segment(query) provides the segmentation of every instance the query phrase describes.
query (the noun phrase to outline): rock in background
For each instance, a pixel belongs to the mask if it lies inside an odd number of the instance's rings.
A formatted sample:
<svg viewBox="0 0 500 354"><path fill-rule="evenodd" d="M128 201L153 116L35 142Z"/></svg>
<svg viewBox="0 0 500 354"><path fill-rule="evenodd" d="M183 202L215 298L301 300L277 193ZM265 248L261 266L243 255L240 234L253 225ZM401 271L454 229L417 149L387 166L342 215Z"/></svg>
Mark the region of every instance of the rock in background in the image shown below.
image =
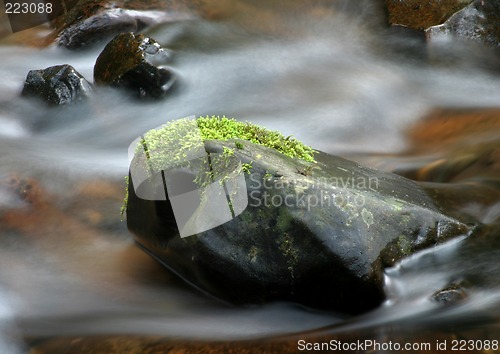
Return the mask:
<svg viewBox="0 0 500 354"><path fill-rule="evenodd" d="M430 40L440 39L450 35L474 40L483 42L489 45L496 46L500 46L500 3L496 0L476 0L453 15L445 22L440 25L432 26L426 29L426 35Z"/></svg>
<svg viewBox="0 0 500 354"><path fill-rule="evenodd" d="M54 21L55 30L51 37L56 43L69 49L83 48L112 37L119 33L140 31L148 26L170 21L193 18L193 7L195 7L196 1L175 0L163 1L120 0L111 2L99 0L79 0L62 16Z"/></svg>
<svg viewBox="0 0 500 354"><path fill-rule="evenodd" d="M498 25L500 22L500 3L496 0L432 0L428 1L418 0L386 0L386 4L389 16L389 24L394 25L408 27L414 29L424 31L428 39L433 40L437 38L442 38L450 35L480 41L494 46L498 46L500 42L500 30Z"/></svg>
<svg viewBox="0 0 500 354"><path fill-rule="evenodd" d="M106 46L97 59L94 68L94 80L97 85L108 85L126 89L132 92L140 98L162 98L174 83L174 75L170 70L157 66L168 60L168 53L162 49L159 43L148 37L131 33L124 33L118 35Z"/></svg>

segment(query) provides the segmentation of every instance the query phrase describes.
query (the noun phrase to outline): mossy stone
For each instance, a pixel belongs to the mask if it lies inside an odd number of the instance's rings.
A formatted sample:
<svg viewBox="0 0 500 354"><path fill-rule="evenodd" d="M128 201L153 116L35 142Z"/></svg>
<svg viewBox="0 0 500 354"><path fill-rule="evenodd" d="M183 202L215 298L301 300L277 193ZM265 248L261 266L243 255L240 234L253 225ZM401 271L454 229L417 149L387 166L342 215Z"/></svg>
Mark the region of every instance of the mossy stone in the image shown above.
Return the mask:
<svg viewBox="0 0 500 354"><path fill-rule="evenodd" d="M251 174L245 174L249 204L242 214L217 227L182 239L174 219L170 201L149 201L138 198L132 182L129 186L129 201L127 211L127 224L139 244L166 266L191 284L215 296L234 303L258 303L277 300L297 302L309 306L359 314L377 306L384 300L383 269L419 250L432 247L453 237L471 233L471 227L443 213L429 196L414 182L399 176L363 167L354 162L320 152L314 154L315 163L287 156L275 149L245 141L243 149L234 149L234 155L242 162L252 162ZM225 148L235 148L234 139L205 141L204 146L208 154L222 153ZM208 204L203 204L193 213L192 222L215 212ZM316 167L307 174L300 173L312 165ZM360 179L373 181L373 185L362 183ZM263 194L268 194L267 205Z"/></svg>

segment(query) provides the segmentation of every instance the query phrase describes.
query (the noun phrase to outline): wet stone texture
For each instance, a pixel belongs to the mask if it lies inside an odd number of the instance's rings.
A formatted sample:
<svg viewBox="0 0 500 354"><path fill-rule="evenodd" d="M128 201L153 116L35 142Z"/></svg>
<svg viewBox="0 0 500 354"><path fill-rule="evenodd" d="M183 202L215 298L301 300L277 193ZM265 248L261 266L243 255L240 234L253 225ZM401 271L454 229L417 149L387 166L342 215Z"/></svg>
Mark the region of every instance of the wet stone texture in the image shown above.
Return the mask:
<svg viewBox="0 0 500 354"><path fill-rule="evenodd" d="M443 23L453 14L471 2L471 0L429 0L425 1L421 0L386 0L386 4L388 11L390 24L403 26L423 30L429 27Z"/></svg>
<svg viewBox="0 0 500 354"><path fill-rule="evenodd" d="M432 295L432 299L434 302L445 305L452 305L467 299L467 295L464 289L459 285L453 285L448 288L439 291Z"/></svg>
<svg viewBox="0 0 500 354"><path fill-rule="evenodd" d="M450 35L479 41L494 46L500 46L500 2L497 0L475 0L465 8L456 13L447 20L444 24L430 27L426 31L427 37L432 40L442 38Z"/></svg>
<svg viewBox="0 0 500 354"><path fill-rule="evenodd" d="M228 222L209 230L180 239L170 201L153 201L137 198L132 180L129 186L129 198L127 212L127 226L136 235L136 240L165 265L190 283L215 296L236 303L258 303L275 300L289 300L312 306L352 313L359 313L377 307L383 300L383 269L419 250L430 247L456 236L467 234L472 230L468 226L442 213L417 184L399 176L366 168L348 160L322 153L316 155L316 164L289 158L272 149L242 141L244 148L236 150L235 155L244 163L252 163L250 174L245 174L249 205L242 213ZM209 203L201 203L189 222L198 223L211 216L213 211ZM235 142L210 141L205 143L207 153L220 153L226 148L234 147Z"/></svg>
<svg viewBox="0 0 500 354"><path fill-rule="evenodd" d="M107 85L125 89L131 92L140 98L162 98L174 83L174 76L170 70L157 66L165 63L168 59L169 55L155 40L141 35L135 35L132 33L124 33L116 36L104 49L97 59L94 68L94 80L97 85Z"/></svg>
<svg viewBox="0 0 500 354"><path fill-rule="evenodd" d="M67 8L65 14L54 21L53 25L56 29L50 38L60 45L70 49L84 48L96 43L110 38L117 34L132 31L139 31L148 26L170 21L192 18L192 9L197 1L174 0L162 1L120 0L111 2L99 0L80 0L72 6Z"/></svg>
<svg viewBox="0 0 500 354"><path fill-rule="evenodd" d="M498 46L500 42L500 29L498 25L500 22L500 3L496 0L431 0L427 1L419 0L386 0L386 4L389 16L389 23L392 25L402 26L424 31L429 40L443 39L453 36L475 40L495 46Z"/></svg>
<svg viewBox="0 0 500 354"><path fill-rule="evenodd" d="M80 101L88 97L91 91L91 86L84 77L75 70L72 66L66 64L51 67L41 70L31 70L28 74L23 88L22 95L26 97L35 97L51 105L62 105Z"/></svg>

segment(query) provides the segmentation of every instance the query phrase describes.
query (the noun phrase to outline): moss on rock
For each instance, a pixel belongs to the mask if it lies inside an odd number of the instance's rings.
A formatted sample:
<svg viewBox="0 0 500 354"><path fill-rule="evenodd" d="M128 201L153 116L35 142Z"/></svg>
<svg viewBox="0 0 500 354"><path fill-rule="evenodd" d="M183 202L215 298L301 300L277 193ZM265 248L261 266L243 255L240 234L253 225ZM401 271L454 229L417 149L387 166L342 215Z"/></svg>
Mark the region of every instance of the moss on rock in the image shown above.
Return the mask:
<svg viewBox="0 0 500 354"><path fill-rule="evenodd" d="M285 155L290 157L297 158L310 162L314 162L314 155L315 151L310 147L290 136L286 137L277 131L272 131L248 122L240 122L232 118L214 116L210 117L199 117L197 122L201 132L203 140L224 140L236 139L247 140L253 143L275 149Z"/></svg>
<svg viewBox="0 0 500 354"><path fill-rule="evenodd" d="M318 308L325 308L355 314L375 308L384 300L384 268L393 266L400 260L426 248L431 248L453 237L469 235L473 228L442 213L429 196L415 183L396 175L363 167L354 162L320 152L315 154L314 169L307 174L300 172L313 163L286 156L275 149L244 141L244 149L235 149L234 156L242 163L253 161L251 174L244 174L246 188L237 189L249 200L246 208L230 220L212 228L197 232L188 237L180 237L180 230L173 211L175 200L142 200L136 195L132 180L129 188L130 201L127 213L127 225L140 244L188 282L219 298L235 303L260 303L270 301L291 301ZM188 225L199 225L218 216L221 210L203 201L189 215ZM227 149L234 149L234 139L225 141L213 140L205 142L204 148L214 161L215 156L221 157ZM217 173L225 175L235 172L233 164ZM378 182L374 185L352 182L373 179Z"/></svg>
<svg viewBox="0 0 500 354"><path fill-rule="evenodd" d="M273 149L287 156L313 163L315 150L290 136L286 137L281 133L264 128L248 122L240 122L233 118L214 116L199 117L195 120L188 118L179 119L167 123L159 128L148 131L139 142L136 148L136 154L144 152L148 161L148 165L153 171L158 172L175 165L186 164L190 152L197 149L203 148L203 141L214 140L225 141L237 139L246 141ZM231 158L237 150L244 150L244 145L241 141L235 140L235 149L224 146L222 155L227 159ZM202 185L210 183L214 176L198 176L196 182ZM240 164L242 171L237 172L251 173L252 161ZM129 197L126 195L121 211L122 215L125 212Z"/></svg>
<svg viewBox="0 0 500 354"><path fill-rule="evenodd" d="M272 148L287 156L304 160L313 163L315 150L292 137L287 137L276 131L272 131L248 122L240 122L233 118L214 116L207 116L196 119L196 126L193 126L193 119L185 118L169 122L158 129L151 130L144 135L141 144L146 145L149 151L176 151L177 153L167 156L163 153L164 158L169 160L167 164L176 164L185 160L187 151L199 147L200 141L213 140L227 141L233 139L246 140L256 144ZM151 155L153 166L162 169L166 161L159 155ZM244 149L242 142L236 142L234 146L238 149ZM231 153L226 150L226 154ZM139 145L138 149L143 148Z"/></svg>

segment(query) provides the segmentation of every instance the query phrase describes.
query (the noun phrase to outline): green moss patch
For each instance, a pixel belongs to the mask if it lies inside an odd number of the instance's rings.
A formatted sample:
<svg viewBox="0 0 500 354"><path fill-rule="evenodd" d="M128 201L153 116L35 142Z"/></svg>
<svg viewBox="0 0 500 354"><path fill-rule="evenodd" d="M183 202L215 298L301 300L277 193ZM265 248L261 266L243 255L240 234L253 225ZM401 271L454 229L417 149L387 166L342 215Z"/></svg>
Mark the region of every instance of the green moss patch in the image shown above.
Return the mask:
<svg viewBox="0 0 500 354"><path fill-rule="evenodd" d="M290 157L302 159L309 162L314 162L314 156L315 151L310 147L290 136L286 137L277 131L272 131L248 122L241 122L231 118L214 116L210 117L198 117L197 122L200 129L203 140L225 140L236 139L247 140L253 143L275 149L285 155Z"/></svg>
<svg viewBox="0 0 500 354"><path fill-rule="evenodd" d="M273 149L287 156L304 160L308 162L315 162L314 157L315 150L290 136L286 137L279 132L266 129L248 122L240 122L233 118L214 116L208 116L195 119L185 118L169 122L158 129L150 130L145 134L136 148L136 153L145 153L148 160L149 168L154 171L160 171L174 165L182 165L189 164L188 153L204 147L201 142L208 140L218 140L225 141L233 139L244 140ZM224 146L223 154L227 159L234 155L235 150ZM250 173L252 163L246 163L242 165L243 172ZM244 144L236 140L234 149L244 149ZM198 181L203 185L205 176L200 176ZM127 199L122 208L122 215L126 208Z"/></svg>
<svg viewBox="0 0 500 354"><path fill-rule="evenodd" d="M157 129L147 132L141 142L142 146L138 146L138 151L143 148L149 153L153 168L162 169L167 161L163 161L163 157L168 160L168 165L182 163L186 157L186 152L199 147L200 141L211 140L219 140L226 141L232 139L246 140L256 144L272 148L287 156L304 160L313 163L315 150L292 137L287 137L276 131L272 131L248 122L241 122L231 118L215 116L206 116L194 120L187 118L172 121ZM244 149L244 145L240 141L234 146L238 149ZM157 150L160 154L154 154Z"/></svg>

